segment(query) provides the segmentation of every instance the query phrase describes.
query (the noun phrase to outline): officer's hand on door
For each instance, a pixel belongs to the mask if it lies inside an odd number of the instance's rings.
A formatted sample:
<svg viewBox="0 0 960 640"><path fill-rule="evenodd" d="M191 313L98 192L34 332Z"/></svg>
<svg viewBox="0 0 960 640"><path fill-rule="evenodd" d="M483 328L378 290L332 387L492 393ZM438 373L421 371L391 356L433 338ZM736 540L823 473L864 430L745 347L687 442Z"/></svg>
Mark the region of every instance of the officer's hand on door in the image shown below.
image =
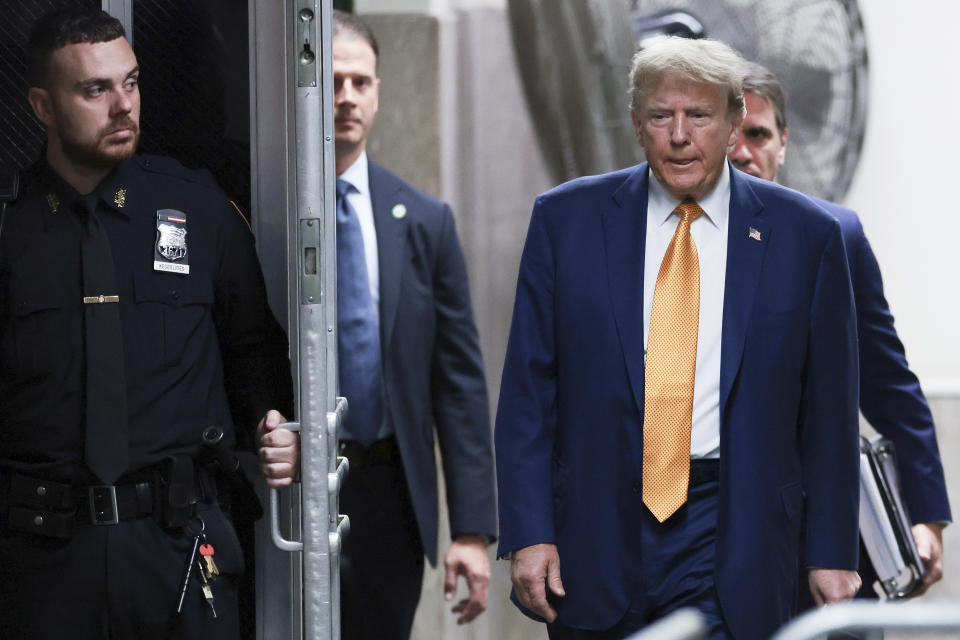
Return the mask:
<svg viewBox="0 0 960 640"><path fill-rule="evenodd" d="M259 448L260 468L269 488L277 489L289 486L299 474L300 456L300 439L298 433L277 427L287 421L278 411L270 410L259 423L257 429L257 441Z"/></svg>

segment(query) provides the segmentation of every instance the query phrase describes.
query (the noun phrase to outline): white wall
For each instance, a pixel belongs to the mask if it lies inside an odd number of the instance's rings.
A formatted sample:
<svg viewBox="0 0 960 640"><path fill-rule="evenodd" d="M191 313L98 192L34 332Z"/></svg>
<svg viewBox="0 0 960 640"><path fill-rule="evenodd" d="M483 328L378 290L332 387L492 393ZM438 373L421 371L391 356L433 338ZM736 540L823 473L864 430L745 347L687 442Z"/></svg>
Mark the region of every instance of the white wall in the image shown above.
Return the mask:
<svg viewBox="0 0 960 640"><path fill-rule="evenodd" d="M884 274L886 293L909 359L928 394L960 393L960 338L957 325L960 318L960 264L955 253L960 234L960 200L955 197L960 179L955 151L960 148L960 127L955 122L956 105L960 102L960 90L955 80L956 41L937 27L960 22L960 3L931 0L914 0L907 5L886 0L861 0L870 58L870 102L864 152L845 204L859 212Z"/></svg>

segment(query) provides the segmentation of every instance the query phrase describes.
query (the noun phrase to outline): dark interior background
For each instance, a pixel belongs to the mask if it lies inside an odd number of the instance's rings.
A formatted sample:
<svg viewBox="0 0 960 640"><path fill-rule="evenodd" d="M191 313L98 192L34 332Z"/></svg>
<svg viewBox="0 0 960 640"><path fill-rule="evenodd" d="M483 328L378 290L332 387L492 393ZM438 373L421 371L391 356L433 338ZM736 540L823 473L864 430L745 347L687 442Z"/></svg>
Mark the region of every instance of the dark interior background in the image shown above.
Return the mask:
<svg viewBox="0 0 960 640"><path fill-rule="evenodd" d="M248 22L246 4L230 0L132 0L134 49L141 67L141 152L173 156L189 167L210 169L225 192L246 212L250 211L250 184ZM100 0L3 0L4 15L0 25L0 163L17 168L26 167L37 159L44 143L44 130L32 113L25 97L28 87L24 52L30 27L43 13L66 6L101 6Z"/></svg>

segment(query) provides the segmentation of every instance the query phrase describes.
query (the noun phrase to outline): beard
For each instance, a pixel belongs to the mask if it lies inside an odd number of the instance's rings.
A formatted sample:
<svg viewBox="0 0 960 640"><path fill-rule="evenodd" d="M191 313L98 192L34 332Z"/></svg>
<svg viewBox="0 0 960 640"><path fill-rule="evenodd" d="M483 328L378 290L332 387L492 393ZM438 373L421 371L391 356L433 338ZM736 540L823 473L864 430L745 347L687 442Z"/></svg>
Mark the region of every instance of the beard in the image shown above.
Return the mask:
<svg viewBox="0 0 960 640"><path fill-rule="evenodd" d="M128 116L115 121L99 132L92 143L81 139L69 128L60 132L60 140L64 155L74 164L94 169L109 169L133 155L138 145L140 134L139 124ZM106 139L111 133L120 129L130 129L133 133L133 138L117 143L109 143Z"/></svg>

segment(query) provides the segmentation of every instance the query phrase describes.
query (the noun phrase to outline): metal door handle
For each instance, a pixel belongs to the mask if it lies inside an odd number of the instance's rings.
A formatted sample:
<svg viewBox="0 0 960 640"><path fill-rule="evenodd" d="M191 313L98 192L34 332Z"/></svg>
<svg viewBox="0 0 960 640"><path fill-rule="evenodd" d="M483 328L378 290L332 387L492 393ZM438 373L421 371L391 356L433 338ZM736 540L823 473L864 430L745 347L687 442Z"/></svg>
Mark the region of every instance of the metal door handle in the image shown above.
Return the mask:
<svg viewBox="0 0 960 640"><path fill-rule="evenodd" d="M287 551L302 551L303 547L303 543L298 541L289 540L283 537L280 530L279 521L279 489L270 488L270 518L271 536L274 543L280 550ZM281 423L278 428L300 433L301 429L301 423L289 422L287 423Z"/></svg>
<svg viewBox="0 0 960 640"><path fill-rule="evenodd" d="M349 460L345 457L341 456L337 456L337 467L335 473L328 473L328 479L329 491L331 496L338 494L341 486L349 471Z"/></svg>
<svg viewBox="0 0 960 640"><path fill-rule="evenodd" d="M330 555L334 557L338 557L340 553L343 539L349 534L350 528L350 521L348 515L339 515L337 529L329 534Z"/></svg>

